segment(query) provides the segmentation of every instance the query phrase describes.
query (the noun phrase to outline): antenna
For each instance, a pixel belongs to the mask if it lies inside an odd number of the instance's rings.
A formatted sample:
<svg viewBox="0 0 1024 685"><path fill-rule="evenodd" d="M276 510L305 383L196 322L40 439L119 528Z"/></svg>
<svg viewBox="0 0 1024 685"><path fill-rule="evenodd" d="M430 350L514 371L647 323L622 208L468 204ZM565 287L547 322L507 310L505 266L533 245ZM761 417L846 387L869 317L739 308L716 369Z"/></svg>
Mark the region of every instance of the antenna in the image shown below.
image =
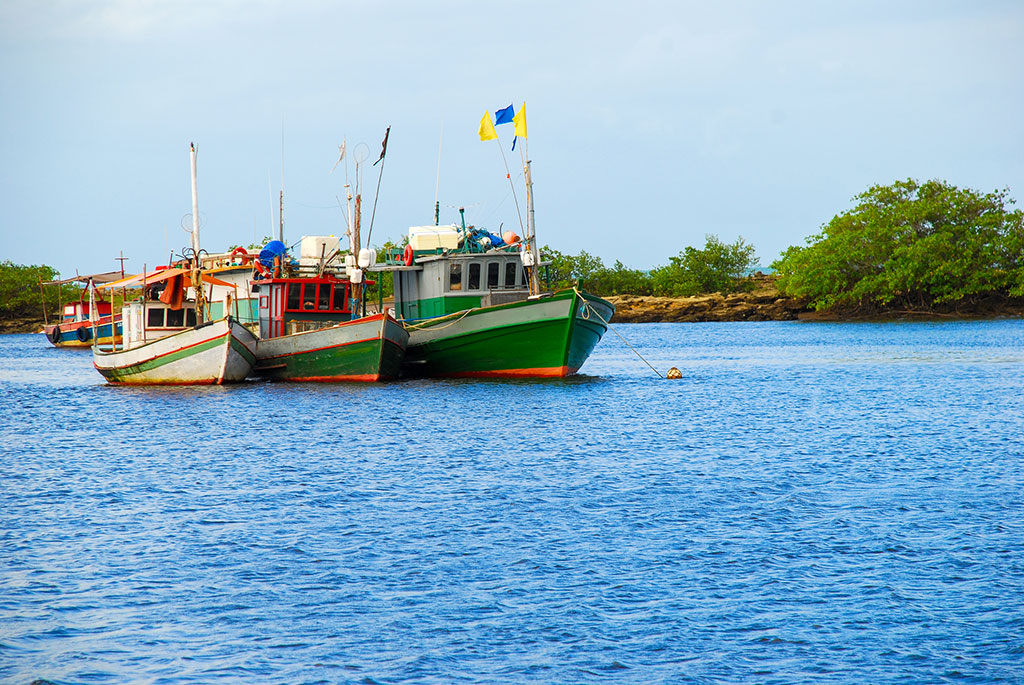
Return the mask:
<svg viewBox="0 0 1024 685"><path fill-rule="evenodd" d="M284 184L284 168L285 164L284 160L285 146L285 139L284 118L282 115L281 149L281 183L280 198L279 221L279 233L278 238L282 243L284 239L283 233L284 229L283 204Z"/></svg>
<svg viewBox="0 0 1024 685"><path fill-rule="evenodd" d="M273 213L272 192L272 185L271 174L268 168L268 205L270 222L269 223L269 235L272 236L274 232L275 224Z"/></svg>
<svg viewBox="0 0 1024 685"><path fill-rule="evenodd" d="M443 144L443 133L444 125L442 120L441 127L438 156L437 173L437 177L435 189L435 226L439 225L439 187L441 164L441 156Z"/></svg>

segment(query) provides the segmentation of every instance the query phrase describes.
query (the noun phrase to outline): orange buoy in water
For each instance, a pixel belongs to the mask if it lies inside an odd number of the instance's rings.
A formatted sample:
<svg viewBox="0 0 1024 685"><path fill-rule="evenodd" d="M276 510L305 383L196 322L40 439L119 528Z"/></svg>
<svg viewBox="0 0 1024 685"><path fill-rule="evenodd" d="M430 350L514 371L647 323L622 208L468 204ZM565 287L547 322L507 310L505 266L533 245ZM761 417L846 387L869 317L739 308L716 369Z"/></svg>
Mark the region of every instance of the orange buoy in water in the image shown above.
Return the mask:
<svg viewBox="0 0 1024 685"><path fill-rule="evenodd" d="M675 367L671 367L668 371L666 375L666 379L680 379L682 376L681 371Z"/></svg>

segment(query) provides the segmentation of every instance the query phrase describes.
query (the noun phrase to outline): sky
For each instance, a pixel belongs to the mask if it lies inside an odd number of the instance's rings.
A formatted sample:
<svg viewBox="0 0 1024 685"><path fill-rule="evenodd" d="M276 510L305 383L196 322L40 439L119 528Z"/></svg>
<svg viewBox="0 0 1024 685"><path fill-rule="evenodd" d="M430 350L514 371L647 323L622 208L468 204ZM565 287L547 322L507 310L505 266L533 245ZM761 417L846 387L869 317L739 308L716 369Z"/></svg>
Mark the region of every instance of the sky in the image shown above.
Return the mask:
<svg viewBox="0 0 1024 685"><path fill-rule="evenodd" d="M483 112L526 103L538 241L565 253L587 252L613 264L649 270L712 234L729 243L742 236L766 266L790 245L800 245L872 185L934 178L984 192L1007 188L1011 197L1024 199L1024 2L919 0L631 1L481 3L450 0L4 0L0 5L0 126L4 132L0 261L54 266L64 275L114 270L122 253L129 272L160 263L189 244L191 201L188 143L197 142L201 246L212 252L276 235L279 192L284 189L285 243L293 244L303 235L343 235L346 163L331 171L345 140L349 182L358 182L364 199L364 237L373 213L372 243L401 239L409 226L432 224L436 196L444 223L456 222L462 206L471 225L522 233L516 204L525 209L520 143L512 152L512 126L498 126L499 142L480 142L477 132ZM384 164L373 167L387 126L392 127ZM517 190L513 197L502 152Z"/></svg>

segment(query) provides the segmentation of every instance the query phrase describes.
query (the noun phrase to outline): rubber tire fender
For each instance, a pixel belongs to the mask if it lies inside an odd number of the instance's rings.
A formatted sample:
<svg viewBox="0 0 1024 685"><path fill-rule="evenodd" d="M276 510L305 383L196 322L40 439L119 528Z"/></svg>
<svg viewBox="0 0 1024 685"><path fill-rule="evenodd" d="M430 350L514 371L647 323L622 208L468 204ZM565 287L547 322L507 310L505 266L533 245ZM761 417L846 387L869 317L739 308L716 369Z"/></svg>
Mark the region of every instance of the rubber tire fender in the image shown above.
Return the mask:
<svg viewBox="0 0 1024 685"><path fill-rule="evenodd" d="M83 343L88 342L91 336L91 333L88 326L83 326L76 329L76 336L79 341Z"/></svg>

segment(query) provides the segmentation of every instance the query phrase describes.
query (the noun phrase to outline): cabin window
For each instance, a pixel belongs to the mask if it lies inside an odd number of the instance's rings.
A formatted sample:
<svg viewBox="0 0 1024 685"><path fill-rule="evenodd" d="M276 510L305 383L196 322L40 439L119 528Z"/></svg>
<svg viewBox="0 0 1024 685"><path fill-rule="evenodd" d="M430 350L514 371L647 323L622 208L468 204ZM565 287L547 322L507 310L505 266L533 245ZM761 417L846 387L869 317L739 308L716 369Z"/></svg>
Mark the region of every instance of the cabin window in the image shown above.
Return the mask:
<svg viewBox="0 0 1024 685"><path fill-rule="evenodd" d="M470 263L468 266L467 290L480 290L480 279L481 267L479 263Z"/></svg>
<svg viewBox="0 0 1024 685"><path fill-rule="evenodd" d="M317 306L317 310L329 310L330 308L331 285L327 284L320 284L318 293Z"/></svg>
<svg viewBox="0 0 1024 685"><path fill-rule="evenodd" d="M183 309L175 310L169 308L166 312L166 327L180 327L184 326L184 318L185 310Z"/></svg>
<svg viewBox="0 0 1024 685"><path fill-rule="evenodd" d="M504 287L510 289L515 288L516 282L517 262L510 261L505 263Z"/></svg>
<svg viewBox="0 0 1024 685"><path fill-rule="evenodd" d="M488 289L494 289L499 287L499 269L500 265L496 262L489 262L487 265L487 285Z"/></svg>
<svg viewBox="0 0 1024 685"><path fill-rule="evenodd" d="M300 309L302 299L301 290L301 284L290 283L287 287L287 309L292 310L296 310Z"/></svg>
<svg viewBox="0 0 1024 685"><path fill-rule="evenodd" d="M186 326L194 327L197 323L196 316L196 310L192 309L185 310L186 316Z"/></svg>
<svg viewBox="0 0 1024 685"><path fill-rule="evenodd" d="M302 309L305 310L312 310L315 308L316 288L316 284L303 284Z"/></svg>
<svg viewBox="0 0 1024 685"><path fill-rule="evenodd" d="M164 308L149 308L147 314L147 327L152 328L159 328L164 326Z"/></svg>
<svg viewBox="0 0 1024 685"><path fill-rule="evenodd" d="M454 291L462 291L462 264L458 262L454 262L450 264L449 279L449 290Z"/></svg>
<svg viewBox="0 0 1024 685"><path fill-rule="evenodd" d="M346 303L347 299L346 294L346 289L344 284L334 284L333 307L334 311L344 311L346 308Z"/></svg>

